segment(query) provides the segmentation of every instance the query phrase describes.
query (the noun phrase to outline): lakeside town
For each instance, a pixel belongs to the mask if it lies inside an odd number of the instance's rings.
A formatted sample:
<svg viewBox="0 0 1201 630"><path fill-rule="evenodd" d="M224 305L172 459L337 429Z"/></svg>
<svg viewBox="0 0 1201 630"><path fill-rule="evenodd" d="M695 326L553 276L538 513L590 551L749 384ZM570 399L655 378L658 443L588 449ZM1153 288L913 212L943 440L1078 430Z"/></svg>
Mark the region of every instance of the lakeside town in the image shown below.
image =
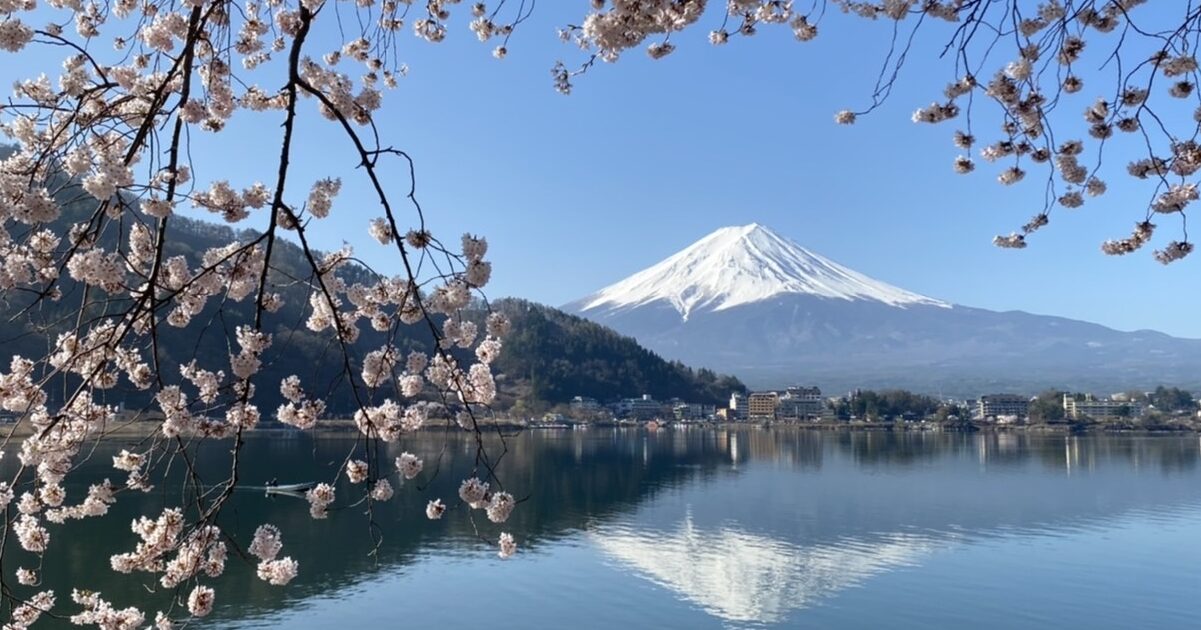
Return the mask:
<svg viewBox="0 0 1201 630"><path fill-rule="evenodd" d="M1050 390L1035 396L1006 393L985 394L973 399L939 399L902 390L858 390L841 395L827 396L817 386L795 386L779 390L732 392L725 406L674 399L658 400L647 394L606 403L581 395L538 418L526 419L529 426L552 426L595 423L603 424L736 423L804 425L868 425L901 424L927 427L968 428L984 426L1060 426L1076 428L1095 426L1114 429L1183 430L1201 429L1201 410L1194 394L1178 388L1161 386L1146 392L1122 392L1101 396L1091 393Z"/></svg>
<svg viewBox="0 0 1201 630"><path fill-rule="evenodd" d="M853 391L839 395L826 395L818 386L792 386L781 390L733 391L724 405L673 398L660 400L648 394L609 401L578 395L539 414L522 414L517 407L493 410L476 418L482 426L541 429L622 426L658 428L674 425L706 425L789 426L822 429L976 430L989 428L1065 431L1201 431L1201 405L1192 392L1174 387L1160 386L1151 391L1129 391L1100 396L1091 393L1048 390L1033 396L1010 393L985 394L973 399L940 398L899 389ZM156 409L134 409L118 403L113 424L101 432L106 435L146 435L164 418ZM438 412L440 405L431 401L425 426L432 428L445 427L455 421ZM334 431L355 429L355 420L346 416L323 419L322 428ZM259 425L263 429L296 430L273 417L264 417ZM0 424L16 424L17 414L0 411ZM16 434L29 433L30 427L15 427Z"/></svg>

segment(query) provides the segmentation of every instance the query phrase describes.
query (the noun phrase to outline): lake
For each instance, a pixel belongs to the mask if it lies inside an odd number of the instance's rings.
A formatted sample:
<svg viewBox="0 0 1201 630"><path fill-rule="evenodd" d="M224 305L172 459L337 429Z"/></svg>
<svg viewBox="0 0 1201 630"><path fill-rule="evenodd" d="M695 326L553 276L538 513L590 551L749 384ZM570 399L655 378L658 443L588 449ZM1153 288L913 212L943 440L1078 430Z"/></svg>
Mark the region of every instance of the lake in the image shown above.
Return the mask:
<svg viewBox="0 0 1201 630"><path fill-rule="evenodd" d="M232 552L213 615L195 628L445 627L886 628L1195 628L1201 625L1201 445L1198 436L1054 435L999 433L878 432L689 428L656 430L529 430L511 439L499 471L507 489L523 501L502 528L475 514L480 535L494 541L501 530L513 532L520 549L505 561L478 537L461 507L437 522L426 519L423 506L435 496L457 505L456 491L475 454L468 436L429 432L407 437L403 448L426 456L426 474L397 488L396 497L372 515L383 537L377 548L362 506L349 507L352 488L342 480L329 519L311 520L305 500L237 492L223 520L244 542L257 525L271 521L283 529L284 554L300 560L300 576L287 587L270 587ZM169 594L147 592L152 579L113 573L107 557L134 545L128 522L139 514L156 514L179 490L168 480L148 494L122 495L109 518L51 528L54 543L45 561L46 587L68 588L64 576L122 607L152 601L164 606ZM248 484L330 479L355 441L353 436L265 433L248 440L242 479ZM75 482L124 478L107 464L124 443L104 442ZM198 459L201 469L225 465L229 443L202 446ZM30 556L10 548L4 561L6 574ZM441 464L435 476L432 454L442 451ZM388 447L388 462L403 449Z"/></svg>

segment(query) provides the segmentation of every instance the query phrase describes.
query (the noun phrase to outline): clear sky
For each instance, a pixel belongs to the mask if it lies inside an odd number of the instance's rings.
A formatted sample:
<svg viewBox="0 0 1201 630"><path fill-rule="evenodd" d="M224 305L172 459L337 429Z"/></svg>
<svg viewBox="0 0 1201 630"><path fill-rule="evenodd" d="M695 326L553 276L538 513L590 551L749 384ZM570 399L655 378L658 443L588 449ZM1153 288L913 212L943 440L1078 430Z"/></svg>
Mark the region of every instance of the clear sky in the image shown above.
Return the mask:
<svg viewBox="0 0 1201 630"><path fill-rule="evenodd" d="M998 310L1016 309L1094 321L1121 329L1152 328L1183 336L1201 337L1201 294L1196 289L1201 253L1166 268L1152 260L1149 248L1128 257L1107 257L1098 250L1103 239L1125 237L1142 214L1151 190L1124 185L1126 157L1111 152L1110 194L1075 210L1056 210L1049 225L1023 251L996 250L990 238L1015 229L1041 208L1043 187L1035 176L1015 187L1003 187L994 180L1000 167L985 164L966 178L952 172L954 122L931 128L910 123L911 111L938 98L953 72L937 55L947 30L939 25L913 53L888 104L850 128L833 124L835 111L865 106L888 41L889 24L829 14L816 41L799 44L787 28L768 28L719 48L707 44L708 24L676 36L677 52L654 62L639 48L614 65L598 64L567 98L553 91L549 70L556 59L579 62L580 52L555 38L555 27L580 20L587 2L543 2L510 42L508 58L497 62L468 30L465 7L459 5L446 42L433 46L404 33L400 56L412 69L399 88L385 95L380 134L417 160L418 192L433 230L445 238L471 231L488 237L495 268L491 297L515 295L559 306L663 259L720 226L759 222L840 263L892 284L955 303ZM354 175L352 150L333 125L320 121L301 125L296 174L303 180L334 173L344 175L344 191L318 234L318 244L328 249L349 241L363 258L385 270L393 261L366 233L366 221L378 215L369 190ZM193 131L194 153L200 160L235 141L243 144L197 173L201 181L225 176L242 186L256 179L271 183L283 114L240 114L229 131L215 138ZM1098 93L1087 88L1066 106L1074 125ZM1178 236L1176 218L1161 216L1157 247ZM408 188L398 169L392 193L399 198ZM989 141L995 117L977 135ZM1085 59L1098 66L1103 53Z"/></svg>

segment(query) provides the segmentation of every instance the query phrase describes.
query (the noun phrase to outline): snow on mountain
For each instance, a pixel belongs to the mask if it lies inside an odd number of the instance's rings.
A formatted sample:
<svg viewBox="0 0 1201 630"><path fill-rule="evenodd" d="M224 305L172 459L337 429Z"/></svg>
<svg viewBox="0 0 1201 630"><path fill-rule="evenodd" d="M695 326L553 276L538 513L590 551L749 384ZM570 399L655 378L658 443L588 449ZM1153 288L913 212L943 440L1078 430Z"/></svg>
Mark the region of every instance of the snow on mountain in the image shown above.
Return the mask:
<svg viewBox="0 0 1201 630"><path fill-rule="evenodd" d="M860 387L905 387L925 391L977 395L983 391L1033 391L1053 385L1070 389L1152 387L1159 383L1191 387L1201 385L1201 340L1184 340L1151 331L1122 332L1086 322L1013 311L999 312L946 303L878 281L815 254L761 225L722 228L660 263L589 296L566 305L564 309L617 330L664 357L737 375L752 386L775 386L803 381L841 389Z"/></svg>
<svg viewBox="0 0 1201 630"><path fill-rule="evenodd" d="M810 251L764 226L753 224L721 228L665 260L578 302L580 311L636 307L662 300L668 302L686 321L695 311L718 311L787 294L800 294L840 300L867 300L903 308L912 305L951 307L946 303L872 279Z"/></svg>

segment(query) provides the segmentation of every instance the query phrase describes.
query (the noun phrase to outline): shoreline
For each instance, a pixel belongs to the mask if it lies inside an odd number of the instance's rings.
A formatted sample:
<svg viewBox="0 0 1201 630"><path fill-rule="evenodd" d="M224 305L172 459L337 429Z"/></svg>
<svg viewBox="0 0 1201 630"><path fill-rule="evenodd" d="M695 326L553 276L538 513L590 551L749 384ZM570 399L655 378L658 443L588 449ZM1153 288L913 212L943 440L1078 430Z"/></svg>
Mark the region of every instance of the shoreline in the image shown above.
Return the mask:
<svg viewBox="0 0 1201 630"><path fill-rule="evenodd" d="M1035 424L1014 424L1010 425L978 424L943 426L931 423L853 422L758 423L744 422L706 422L672 423L661 425L639 422L531 424L513 420L480 420L480 428L485 431L586 431L616 429L630 429L654 432L693 428L728 430L772 430L844 432L959 433L1025 433L1051 435L1117 434L1128 435L1180 435L1201 433L1201 423L1140 427L1113 425ZM275 422L261 424L250 433L275 434L307 433L313 435L357 433L357 427L352 419L323 419L315 429L303 431ZM160 426L158 422L146 420L105 427L98 438L145 438L154 436ZM18 425L0 425L0 434L7 438L23 438L33 434L32 427L26 423ZM449 420L430 420L420 431L445 431L456 426Z"/></svg>

